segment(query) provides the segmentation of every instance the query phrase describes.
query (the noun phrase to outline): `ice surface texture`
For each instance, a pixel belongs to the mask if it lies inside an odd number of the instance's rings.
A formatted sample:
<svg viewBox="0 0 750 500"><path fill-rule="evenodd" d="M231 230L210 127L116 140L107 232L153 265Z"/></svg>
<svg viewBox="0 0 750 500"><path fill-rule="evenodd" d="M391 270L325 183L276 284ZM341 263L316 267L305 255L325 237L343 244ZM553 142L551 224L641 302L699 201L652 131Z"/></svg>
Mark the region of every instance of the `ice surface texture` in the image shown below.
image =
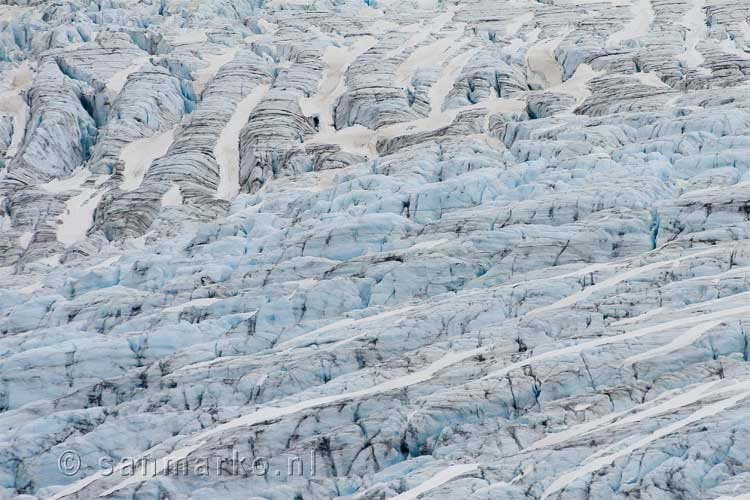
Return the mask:
<svg viewBox="0 0 750 500"><path fill-rule="evenodd" d="M750 488L750 2L722 0L365 0L16 0L0 7L0 499L391 499L740 499ZM100 457L188 458L193 464L233 455L269 460L268 475L103 473ZM287 474L287 456L316 457L315 473ZM67 477L57 462L66 449L81 456L81 469Z"/></svg>

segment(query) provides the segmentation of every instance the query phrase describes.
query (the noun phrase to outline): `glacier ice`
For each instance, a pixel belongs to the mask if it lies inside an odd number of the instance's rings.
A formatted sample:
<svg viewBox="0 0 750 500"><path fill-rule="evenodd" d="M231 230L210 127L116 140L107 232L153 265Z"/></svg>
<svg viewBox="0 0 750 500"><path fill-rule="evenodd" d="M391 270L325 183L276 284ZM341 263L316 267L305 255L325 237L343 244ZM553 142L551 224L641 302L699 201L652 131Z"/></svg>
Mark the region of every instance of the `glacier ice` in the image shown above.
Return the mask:
<svg viewBox="0 0 750 500"><path fill-rule="evenodd" d="M0 8L0 499L455 499L745 499L750 493L750 342L750 5L747 1L707 0L204 0L63 0L12 0ZM243 468L174 474L167 460L227 464L236 454L269 466L262 474ZM295 474L289 457L305 463Z"/></svg>

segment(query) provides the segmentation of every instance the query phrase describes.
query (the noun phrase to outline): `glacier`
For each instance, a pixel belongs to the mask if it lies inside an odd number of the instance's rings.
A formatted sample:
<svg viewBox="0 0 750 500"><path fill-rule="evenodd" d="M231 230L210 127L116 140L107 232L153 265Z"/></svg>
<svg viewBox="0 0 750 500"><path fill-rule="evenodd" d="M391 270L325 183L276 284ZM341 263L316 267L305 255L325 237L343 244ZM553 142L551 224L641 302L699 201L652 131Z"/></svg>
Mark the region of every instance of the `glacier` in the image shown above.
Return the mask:
<svg viewBox="0 0 750 500"><path fill-rule="evenodd" d="M0 499L418 500L750 499L750 2L732 0L3 0L0 11ZM175 472L169 464L218 464L216 468Z"/></svg>

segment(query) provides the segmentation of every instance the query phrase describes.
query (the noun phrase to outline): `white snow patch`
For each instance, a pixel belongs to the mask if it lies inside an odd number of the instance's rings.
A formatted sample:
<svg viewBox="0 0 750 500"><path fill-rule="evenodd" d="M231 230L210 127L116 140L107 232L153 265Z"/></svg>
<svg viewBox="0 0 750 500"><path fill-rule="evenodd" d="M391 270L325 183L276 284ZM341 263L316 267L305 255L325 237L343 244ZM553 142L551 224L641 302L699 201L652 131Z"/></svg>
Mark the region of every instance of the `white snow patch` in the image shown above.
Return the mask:
<svg viewBox="0 0 750 500"><path fill-rule="evenodd" d="M33 231L27 231L23 233L18 237L18 244L20 248L26 249L30 243L33 237L34 233Z"/></svg>
<svg viewBox="0 0 750 500"><path fill-rule="evenodd" d="M685 53L677 55L676 58L686 63L689 68L693 69L697 69L704 63L704 58L700 52L696 48L698 43L706 39L707 33L707 28L705 22L705 15L704 10L705 4L705 0L693 0L691 7L683 18L682 23L687 30L685 37L685 42L687 46ZM700 68L701 72L710 74L710 70L706 68Z"/></svg>
<svg viewBox="0 0 750 500"><path fill-rule="evenodd" d="M37 263L51 267L55 267L60 264L59 255L52 255L50 256L35 260L34 262Z"/></svg>
<svg viewBox="0 0 750 500"><path fill-rule="evenodd" d="M418 69L428 67L442 67L450 55L462 47L456 43L463 36L465 23L458 23L450 34L429 44L421 46L412 52L399 66L396 71L396 77L398 82L403 85L409 84Z"/></svg>
<svg viewBox="0 0 750 500"><path fill-rule="evenodd" d="M647 34L655 16L654 10L650 0L640 0L631 4L631 9L633 16L631 20L621 30L610 35L607 40L605 45L610 46L616 45L623 41L633 39Z"/></svg>
<svg viewBox="0 0 750 500"><path fill-rule="evenodd" d="M608 3L615 6L622 5L627 6L631 5L631 2L627 0L561 0L557 2L556 1L556 5L565 6L579 6L584 5L595 4Z"/></svg>
<svg viewBox="0 0 750 500"><path fill-rule="evenodd" d="M154 160L166 154L173 141L175 128L172 128L161 133L134 141L128 144L121 150L119 158L124 164L123 179L120 188L124 191L132 191L139 187L148 168Z"/></svg>
<svg viewBox="0 0 750 500"><path fill-rule="evenodd" d="M495 113L515 113L523 111L526 107L526 103L520 100L511 98L499 98L493 92L489 98L476 104L453 108L425 118L395 124L379 129L378 136L384 138L391 138L411 134L433 131L447 126L451 124L458 114L464 111L475 109L487 109L490 114Z"/></svg>
<svg viewBox="0 0 750 500"><path fill-rule="evenodd" d="M12 227L12 221L10 217L6 214L3 214L0 218L0 232L9 231ZM1 203L5 200L4 199L0 199L0 203Z"/></svg>
<svg viewBox="0 0 750 500"><path fill-rule="evenodd" d="M222 50L218 54L214 54L203 58L208 63L194 72L193 77L193 89L198 94L202 93L208 83L217 73L222 66L232 61L239 48L233 47Z"/></svg>
<svg viewBox="0 0 750 500"><path fill-rule="evenodd" d="M349 318L339 320L307 333L290 340L281 343L276 347L290 346L281 352L290 353L297 347L305 346L309 339L314 339L319 340L319 336L324 333L343 328L347 328L355 326L352 330L362 331L362 333L350 336L340 341L331 343L322 349L333 352L341 346L345 345L367 335L367 325L372 323L376 324L385 319L400 315L407 315L419 310L413 306L407 306L405 307L397 307L384 312L356 320Z"/></svg>
<svg viewBox="0 0 750 500"><path fill-rule="evenodd" d="M620 273L616 273L612 276L597 284L587 287L582 290L560 300L552 304L538 308L528 312L527 316L545 313L551 310L572 306L578 302L586 299L596 292L608 289L622 282L639 275L644 272L656 269L670 265L675 265L685 260L697 257L709 255L720 252L722 249L708 249L702 251L691 253L681 257L656 262L642 266L637 266ZM565 277L579 275L579 273L599 272L608 269L615 269L623 263L605 263L603 264L596 264L560 277Z"/></svg>
<svg viewBox="0 0 750 500"><path fill-rule="evenodd" d="M637 405L625 411L613 412L587 422L569 427L562 431L549 434L537 441L524 451L531 451L547 447L554 447L573 439L580 439L593 432L601 432L611 428L636 423L646 419L673 412L677 409L692 404L709 395L713 394L716 387L721 381L716 380L699 384L691 388L670 390L660 394L652 400Z"/></svg>
<svg viewBox="0 0 750 500"><path fill-rule="evenodd" d="M346 39L343 35L336 31L324 31L320 29L321 28L313 23L306 28L306 32L308 32L314 35L316 40L323 41L340 45L344 45L346 43ZM291 65L291 61L287 59L287 63L288 61Z"/></svg>
<svg viewBox="0 0 750 500"><path fill-rule="evenodd" d="M415 4L417 8L425 10L433 10L437 8L439 4L439 0L412 0Z"/></svg>
<svg viewBox="0 0 750 500"><path fill-rule="evenodd" d="M531 21L534 17L534 12L528 12L518 17L512 22L506 25L506 37L510 37L516 34L521 27L525 24Z"/></svg>
<svg viewBox="0 0 750 500"><path fill-rule="evenodd" d="M376 142L377 144L377 132L358 124L338 130L331 129L318 133L305 142L315 144L334 144L339 146L342 151L360 155L370 158L377 157Z"/></svg>
<svg viewBox="0 0 750 500"><path fill-rule="evenodd" d="M67 245L77 242L85 238L87 232L93 221L93 213L99 201L103 195L103 191L92 188L82 188L81 193L72 197L67 201L65 210L60 217L57 228L57 240Z"/></svg>
<svg viewBox="0 0 750 500"><path fill-rule="evenodd" d="M272 34L275 33L278 28L278 25L274 23L268 21L264 19L258 19L257 23L260 28L263 29L264 33Z"/></svg>
<svg viewBox="0 0 750 500"><path fill-rule="evenodd" d="M177 33L171 34L167 37L172 45L180 45L205 42L208 40L206 30L184 30Z"/></svg>
<svg viewBox="0 0 750 500"><path fill-rule="evenodd" d="M436 10L439 6L440 0L379 0L378 5L389 8L393 8L394 6L403 7L408 7L413 9L426 10Z"/></svg>
<svg viewBox="0 0 750 500"><path fill-rule="evenodd" d="M659 307L661 308L656 308L639 315L622 319L609 324L612 327L618 327L633 324L635 324L658 315L666 312L670 312L672 308L666 307Z"/></svg>
<svg viewBox="0 0 750 500"><path fill-rule="evenodd" d="M410 33L423 31L421 30L422 23L417 23L406 25L401 25L393 21L385 19L378 19L370 24L369 25L369 32L375 34L384 34L389 32L396 31L403 33ZM366 7L361 12L377 13L378 12ZM399 47L397 51L402 50ZM377 14L369 14L373 16Z"/></svg>
<svg viewBox="0 0 750 500"><path fill-rule="evenodd" d="M213 304L221 299L215 298L201 298L199 299L194 299L175 306L168 307L162 310L165 312L179 312L189 307L200 306L207 306Z"/></svg>
<svg viewBox="0 0 750 500"><path fill-rule="evenodd" d="M25 294L32 294L43 288L44 286L43 282L39 281L36 281L36 282L21 288L17 290L19 292Z"/></svg>
<svg viewBox="0 0 750 500"><path fill-rule="evenodd" d="M750 306L741 306L712 312L696 316L692 316L638 329L621 334L598 338L577 344L535 355L520 361L507 365L502 368L487 375L482 378L494 378L501 377L514 370L537 362L551 359L570 354L578 354L586 350L598 347L641 337L650 334L684 327L718 319L725 320L750 313Z"/></svg>
<svg viewBox="0 0 750 500"><path fill-rule="evenodd" d="M435 117L443 112L443 106L447 97L454 86L456 81L460 75L462 70L466 63L479 49L475 49L467 53L462 53L454 56L441 70L439 78L431 87L429 91L430 110L431 116ZM457 48L451 53L454 53L461 49Z"/></svg>
<svg viewBox="0 0 750 500"><path fill-rule="evenodd" d="M265 8L269 8L277 4L282 3L286 5L299 5L308 6L312 4L312 0L266 0L263 4Z"/></svg>
<svg viewBox="0 0 750 500"><path fill-rule="evenodd" d="M221 199L230 200L234 198L239 191L239 134L247 122L250 115L269 88L267 85L260 85L241 100L238 104L232 116L220 134L214 149L214 155L219 166L220 179L216 196Z"/></svg>
<svg viewBox="0 0 750 500"><path fill-rule="evenodd" d="M305 192L320 192L331 187L335 186L335 178L338 173L338 169L306 172L301 175L280 179L273 185L273 192L279 193L304 191ZM255 206L259 207L262 206L262 203Z"/></svg>
<svg viewBox="0 0 750 500"><path fill-rule="evenodd" d="M604 73L603 71L594 71L589 64L580 64L571 78L560 84L549 89L550 91L563 93L571 96L575 98L578 105L592 94L587 85L592 79Z"/></svg>
<svg viewBox="0 0 750 500"><path fill-rule="evenodd" d="M105 268L109 267L120 260L121 256L117 255L118 256L113 256L108 258L101 262L88 268L89 270L93 270Z"/></svg>
<svg viewBox="0 0 750 500"><path fill-rule="evenodd" d="M371 48L377 43L377 38L366 36L360 38L349 47L342 47L330 46L325 50L322 59L324 65L322 77L318 87L318 92L309 98L301 99L299 103L304 114L308 116L318 115L319 119L319 128L321 132L329 132L333 127L332 111L337 99L346 91L345 78L346 71L354 60Z"/></svg>
<svg viewBox="0 0 750 500"><path fill-rule="evenodd" d="M406 375L395 377L368 388L346 393L316 398L281 407L265 406L247 415L236 418L203 432L197 433L188 440L194 442L175 451L157 461L157 473L163 472L165 466L187 456L204 445L207 438L241 427L248 427L268 420L280 418L313 408L362 398L368 396L405 388L429 380L441 371L485 351L486 347L469 350L449 353L422 369ZM103 475L98 473L72 484L54 496L50 500L58 499L76 493ZM139 483L150 478L152 470L145 473L134 474L100 495L107 496L131 484Z"/></svg>
<svg viewBox="0 0 750 500"><path fill-rule="evenodd" d="M57 178L45 184L40 185L39 187L47 192L56 193L60 193L80 188L89 178L91 174L89 170L85 168L79 168L72 173L69 177L62 179Z"/></svg>
<svg viewBox="0 0 750 500"><path fill-rule="evenodd" d="M434 476L420 485L394 497L390 500L416 500L426 493L460 476L477 471L480 465L476 464L460 464L458 465L453 465L439 472Z"/></svg>
<svg viewBox="0 0 750 500"><path fill-rule="evenodd" d="M147 56L136 58L130 65L111 76L105 85L116 94L119 94L125 85L129 76L133 73L137 72L150 58Z"/></svg>
<svg viewBox="0 0 750 500"><path fill-rule="evenodd" d="M167 192L165 192L161 199L161 207L174 206L178 206L182 205L183 201L181 191L179 185L173 184Z"/></svg>
<svg viewBox="0 0 750 500"><path fill-rule="evenodd" d="M451 5L445 12L431 19L430 24L417 23L406 26L401 26L387 21L383 21L383 25L378 27L378 31L382 31L387 27L392 27L392 30L396 30L400 32L411 32L416 33L404 43L395 49L386 53L386 58L392 58L402 53L406 50L419 45L423 42L433 33L441 31L446 24L451 20L458 9L457 5Z"/></svg>
<svg viewBox="0 0 750 500"><path fill-rule="evenodd" d="M667 344L658 348L654 349L629 357L622 362L624 366L630 365L667 354L673 352L689 345L698 340L701 336L715 327L721 324L724 320L717 320L708 322L701 323L690 329Z"/></svg>
<svg viewBox="0 0 750 500"><path fill-rule="evenodd" d="M750 382L737 383L735 389L745 390L734 396L723 399L713 404L702 407L685 418L659 429L651 434L633 442L633 438L629 438L617 444L625 444L625 442L632 442L618 451L586 462L578 468L564 474L555 480L543 493L541 499L542 500L559 491L578 479L594 472L612 463L620 458L630 455L632 452L704 418L708 418L734 406L741 401L750 396Z"/></svg>
<svg viewBox="0 0 750 500"><path fill-rule="evenodd" d="M554 38L537 42L528 49L526 56L529 75L528 80L531 86L537 86L543 89L561 85L562 81L560 66L555 57L555 50L559 45L563 38Z"/></svg>
<svg viewBox="0 0 750 500"><path fill-rule="evenodd" d="M447 239L439 239L437 240L433 240L423 241L416 243L409 248L409 250L422 250L431 249L441 245L450 241Z"/></svg>
<svg viewBox="0 0 750 500"><path fill-rule="evenodd" d="M319 133L307 140L308 143L335 144L339 146L341 150L361 155L370 158L377 157L377 143L379 139L386 139L416 133L433 131L450 125L460 112L472 109L486 109L491 113L511 112L516 113L523 111L526 106L525 102L516 99L504 98L499 98L493 95L490 99L475 104L452 109L437 113L425 118L390 125L375 131L359 125Z"/></svg>
<svg viewBox="0 0 750 500"><path fill-rule="evenodd" d="M718 43L722 51L744 60L750 60L750 55L743 50L738 49L735 41L727 38Z"/></svg>
<svg viewBox="0 0 750 500"><path fill-rule="evenodd" d="M485 101L481 102L474 106L486 108L490 114L495 113L518 113L524 111L526 108L526 103L518 99L498 97L494 92L490 92L490 98Z"/></svg>
<svg viewBox="0 0 750 500"><path fill-rule="evenodd" d="M60 263L60 255L50 255L50 256L35 260L34 263L43 265L51 267L57 267Z"/></svg>
<svg viewBox="0 0 750 500"><path fill-rule="evenodd" d="M740 30L746 44L750 41L750 24L746 19L742 19L739 23Z"/></svg>
<svg viewBox="0 0 750 500"><path fill-rule="evenodd" d="M19 20L24 12L27 11L37 14L33 7L29 8L28 6L16 5L10 5L4 4L0 6L0 21L14 21Z"/></svg>
<svg viewBox="0 0 750 500"><path fill-rule="evenodd" d="M93 213L99 201L103 195L103 191L99 189L101 183L110 176L104 175L95 178L93 187L82 187L91 177L91 172L85 168L79 168L68 177L63 179L55 179L38 187L50 193L62 193L76 190L80 192L66 201L65 209L58 219L56 231L58 241L67 245L85 238L89 227L93 221Z"/></svg>
<svg viewBox="0 0 750 500"><path fill-rule="evenodd" d="M648 86L672 89L669 85L665 83L654 73L648 72L638 72L629 75L635 78L641 83Z"/></svg>
<svg viewBox="0 0 750 500"><path fill-rule="evenodd" d="M145 249L146 243L146 239L145 235L135 238L126 241L126 246L130 248L141 250Z"/></svg>
<svg viewBox="0 0 750 500"><path fill-rule="evenodd" d="M16 154L24 138L28 111L28 107L24 99L22 98L21 93L29 88L32 82L33 74L28 62L26 61L17 68L9 72L4 81L10 83L0 87L0 112L11 114L13 117L13 136L11 142L5 154L6 158L11 158Z"/></svg>
<svg viewBox="0 0 750 500"><path fill-rule="evenodd" d="M15 272L15 266L3 266L5 267L0 267L0 277L3 281L7 280L12 279L13 276Z"/></svg>

